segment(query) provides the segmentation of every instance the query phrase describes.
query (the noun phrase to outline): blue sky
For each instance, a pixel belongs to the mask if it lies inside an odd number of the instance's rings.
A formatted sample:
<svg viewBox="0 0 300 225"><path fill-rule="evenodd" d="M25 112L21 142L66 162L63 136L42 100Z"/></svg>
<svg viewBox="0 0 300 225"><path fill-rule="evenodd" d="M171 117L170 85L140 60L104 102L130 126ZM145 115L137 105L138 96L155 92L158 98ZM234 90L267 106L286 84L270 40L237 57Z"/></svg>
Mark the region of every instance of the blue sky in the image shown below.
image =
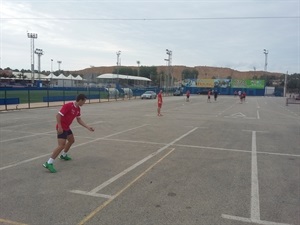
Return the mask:
<svg viewBox="0 0 300 225"><path fill-rule="evenodd" d="M268 49L268 71L284 73L300 73L300 0L193 0L175 1L155 0L118 1L110 0L105 1L97 0L0 0L0 44L1 68L30 69L30 40L27 36L27 32L37 33L38 37L35 41L35 48L43 49L44 54L41 58L41 70L51 70L51 59L53 59L53 71L58 69L57 60L62 61L60 68L64 70L78 70L94 66L116 66L117 57L116 52L121 51L120 59L123 66L137 66L137 61L141 62L140 66L166 65L166 49L173 50L172 65L228 67L239 71L264 70L265 56L262 49ZM37 56L35 62L37 70Z"/></svg>

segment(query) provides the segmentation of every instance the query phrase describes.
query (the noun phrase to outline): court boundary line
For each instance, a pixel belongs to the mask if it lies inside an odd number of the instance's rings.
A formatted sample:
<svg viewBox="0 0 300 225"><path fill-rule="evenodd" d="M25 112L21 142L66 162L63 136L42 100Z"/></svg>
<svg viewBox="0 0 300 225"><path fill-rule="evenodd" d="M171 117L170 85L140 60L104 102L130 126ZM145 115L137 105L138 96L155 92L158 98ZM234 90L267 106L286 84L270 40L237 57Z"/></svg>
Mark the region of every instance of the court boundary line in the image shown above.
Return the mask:
<svg viewBox="0 0 300 225"><path fill-rule="evenodd" d="M9 139L3 140L0 141L0 143L2 143L12 141L18 140L31 137L44 135L52 133L54 133L57 131L53 129L53 130L47 132L39 133L34 133L30 135L20 137L16 138ZM103 121L98 121L94 122L89 124L97 124L105 122ZM78 125L79 126L73 126L72 129L82 127ZM5 129L1 130L4 131L5 131ZM17 131L12 131L15 132L19 132Z"/></svg>
<svg viewBox="0 0 300 225"><path fill-rule="evenodd" d="M87 192L79 190L70 190L70 192L78 194L85 194L90 195L97 194L97 192L101 190L118 179L125 175L136 168L137 167L150 159L157 155L161 152L173 145L175 143L188 135L198 129L198 127L196 127L184 134L162 147L156 151L147 156L129 167L111 178L98 186Z"/></svg>
<svg viewBox="0 0 300 225"><path fill-rule="evenodd" d="M251 150L233 149L221 148L217 147L201 146L186 145L180 144L173 144L174 146L192 148L204 149L208 149L222 151L240 152L247 153L251 153ZM80 146L100 140L107 141L116 141L123 142L147 144L160 145L166 145L166 143L151 142L147 142L130 140L115 139L111 139L104 137L100 137L102 138L93 139L90 141L83 143L80 144ZM47 153L33 158L28 159L12 164L2 167L0 167L0 171L6 169L16 166L24 164L35 160L38 159L51 155L51 153ZM296 157L300 157L300 155L284 153L264 152L262 152L258 151L257 154L262 154L280 156ZM74 148L78 147L78 145L75 145L71 147Z"/></svg>
<svg viewBox="0 0 300 225"><path fill-rule="evenodd" d="M257 151L256 132L258 131L252 131L251 152L251 187L250 208L250 218L248 218L224 214L221 215L222 218L232 220L246 222L255 223L265 225L288 225L290 224L284 223L280 223L262 220L261 221L260 214L260 210L259 185L258 174L257 155Z"/></svg>
<svg viewBox="0 0 300 225"><path fill-rule="evenodd" d="M123 188L114 195L109 199L103 203L94 210L88 215L83 218L78 224L78 225L82 225L89 221L91 219L98 213L108 205L115 199L119 196L125 191L129 188L135 183L148 172L155 166L159 163L175 150L175 148L172 148L172 149L160 158L160 159L150 166L143 172L133 180L130 182Z"/></svg>
<svg viewBox="0 0 300 225"><path fill-rule="evenodd" d="M104 138L109 137L123 133L124 133L128 131L140 128L149 125L147 124L143 124L143 125L128 129L103 137L94 139L95 140L87 141L87 142L76 145L75 145L71 148L75 148L86 144L95 142ZM33 161L40 158L45 157L52 154L53 153L47 153L49 154L45 154L29 159L25 160L15 163L2 167L0 167L0 171L5 169L20 165L28 162Z"/></svg>

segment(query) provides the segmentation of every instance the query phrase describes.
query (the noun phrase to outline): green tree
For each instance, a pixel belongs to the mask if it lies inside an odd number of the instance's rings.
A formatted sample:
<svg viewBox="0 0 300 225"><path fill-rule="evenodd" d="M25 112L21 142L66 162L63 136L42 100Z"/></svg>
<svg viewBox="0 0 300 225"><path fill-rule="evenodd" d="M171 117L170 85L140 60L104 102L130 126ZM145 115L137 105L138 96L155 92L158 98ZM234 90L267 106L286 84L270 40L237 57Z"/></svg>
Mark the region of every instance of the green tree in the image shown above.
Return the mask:
<svg viewBox="0 0 300 225"><path fill-rule="evenodd" d="M273 81L277 79L276 78L274 75L269 76L271 75L265 75L265 74L261 76L260 77L261 80L265 80L265 85L268 86L272 86L273 85Z"/></svg>
<svg viewBox="0 0 300 225"><path fill-rule="evenodd" d="M292 92L296 92L299 93L300 91L300 74L296 74L297 73L287 76L287 89Z"/></svg>
<svg viewBox="0 0 300 225"><path fill-rule="evenodd" d="M115 68L113 71L114 74L118 74L127 75L137 75L135 74L134 74L134 70L132 68L128 67L118 67L120 68Z"/></svg>
<svg viewBox="0 0 300 225"><path fill-rule="evenodd" d="M196 69L190 70L192 69L187 69L187 68L183 70L182 73L182 79L198 79L198 71Z"/></svg>

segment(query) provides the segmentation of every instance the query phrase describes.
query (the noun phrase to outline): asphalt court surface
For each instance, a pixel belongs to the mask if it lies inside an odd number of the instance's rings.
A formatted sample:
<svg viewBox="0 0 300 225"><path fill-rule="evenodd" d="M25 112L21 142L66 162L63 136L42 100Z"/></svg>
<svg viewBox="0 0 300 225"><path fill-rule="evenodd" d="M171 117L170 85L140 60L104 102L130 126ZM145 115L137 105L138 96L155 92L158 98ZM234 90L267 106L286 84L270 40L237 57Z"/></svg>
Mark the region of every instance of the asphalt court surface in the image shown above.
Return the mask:
<svg viewBox="0 0 300 225"><path fill-rule="evenodd" d="M74 225L79 224L96 225L100 224L115 225L175 225L214 224L234 225L253 224L300 225L300 105L285 106L285 99L272 97L247 97L246 102L242 104L232 96L219 96L217 101L206 102L206 96L191 96L190 102L186 102L184 97L165 97L161 117L156 116L156 100L133 100L83 105L82 110L82 120L95 128L95 132L90 132L74 121L72 128L76 140L69 153L73 160L65 162L56 159L54 164L58 173L52 174L41 166L47 160L56 146L55 115L60 107L25 109L0 113L1 132L0 137L0 224L31 225Z"/></svg>

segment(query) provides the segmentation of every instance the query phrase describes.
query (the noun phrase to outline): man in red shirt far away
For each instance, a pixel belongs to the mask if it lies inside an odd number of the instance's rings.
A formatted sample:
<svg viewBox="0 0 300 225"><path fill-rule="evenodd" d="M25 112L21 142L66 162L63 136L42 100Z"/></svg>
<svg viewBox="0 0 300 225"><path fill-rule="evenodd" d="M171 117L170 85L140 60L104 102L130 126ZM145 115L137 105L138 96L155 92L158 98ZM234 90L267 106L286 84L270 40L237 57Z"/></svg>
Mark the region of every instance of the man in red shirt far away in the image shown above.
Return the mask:
<svg viewBox="0 0 300 225"><path fill-rule="evenodd" d="M158 101L157 116L162 116L161 112L162 102L163 104L162 95L162 91L161 89L157 96Z"/></svg>
<svg viewBox="0 0 300 225"><path fill-rule="evenodd" d="M187 90L186 95L186 101L189 102L190 92L191 91Z"/></svg>
<svg viewBox="0 0 300 225"><path fill-rule="evenodd" d="M75 117L78 123L82 126L86 128L90 131L94 131L94 128L87 125L83 122L81 118L80 107L85 104L87 97L83 94L79 94L76 99L76 102L71 102L64 104L56 116L57 125L56 126L57 134L58 146L54 149L50 159L42 165L52 173L55 173L56 171L53 165L54 160L55 160L62 150L64 150L62 154L61 154L59 158L66 161L71 159L67 154L71 146L74 142L74 136L70 127Z"/></svg>

